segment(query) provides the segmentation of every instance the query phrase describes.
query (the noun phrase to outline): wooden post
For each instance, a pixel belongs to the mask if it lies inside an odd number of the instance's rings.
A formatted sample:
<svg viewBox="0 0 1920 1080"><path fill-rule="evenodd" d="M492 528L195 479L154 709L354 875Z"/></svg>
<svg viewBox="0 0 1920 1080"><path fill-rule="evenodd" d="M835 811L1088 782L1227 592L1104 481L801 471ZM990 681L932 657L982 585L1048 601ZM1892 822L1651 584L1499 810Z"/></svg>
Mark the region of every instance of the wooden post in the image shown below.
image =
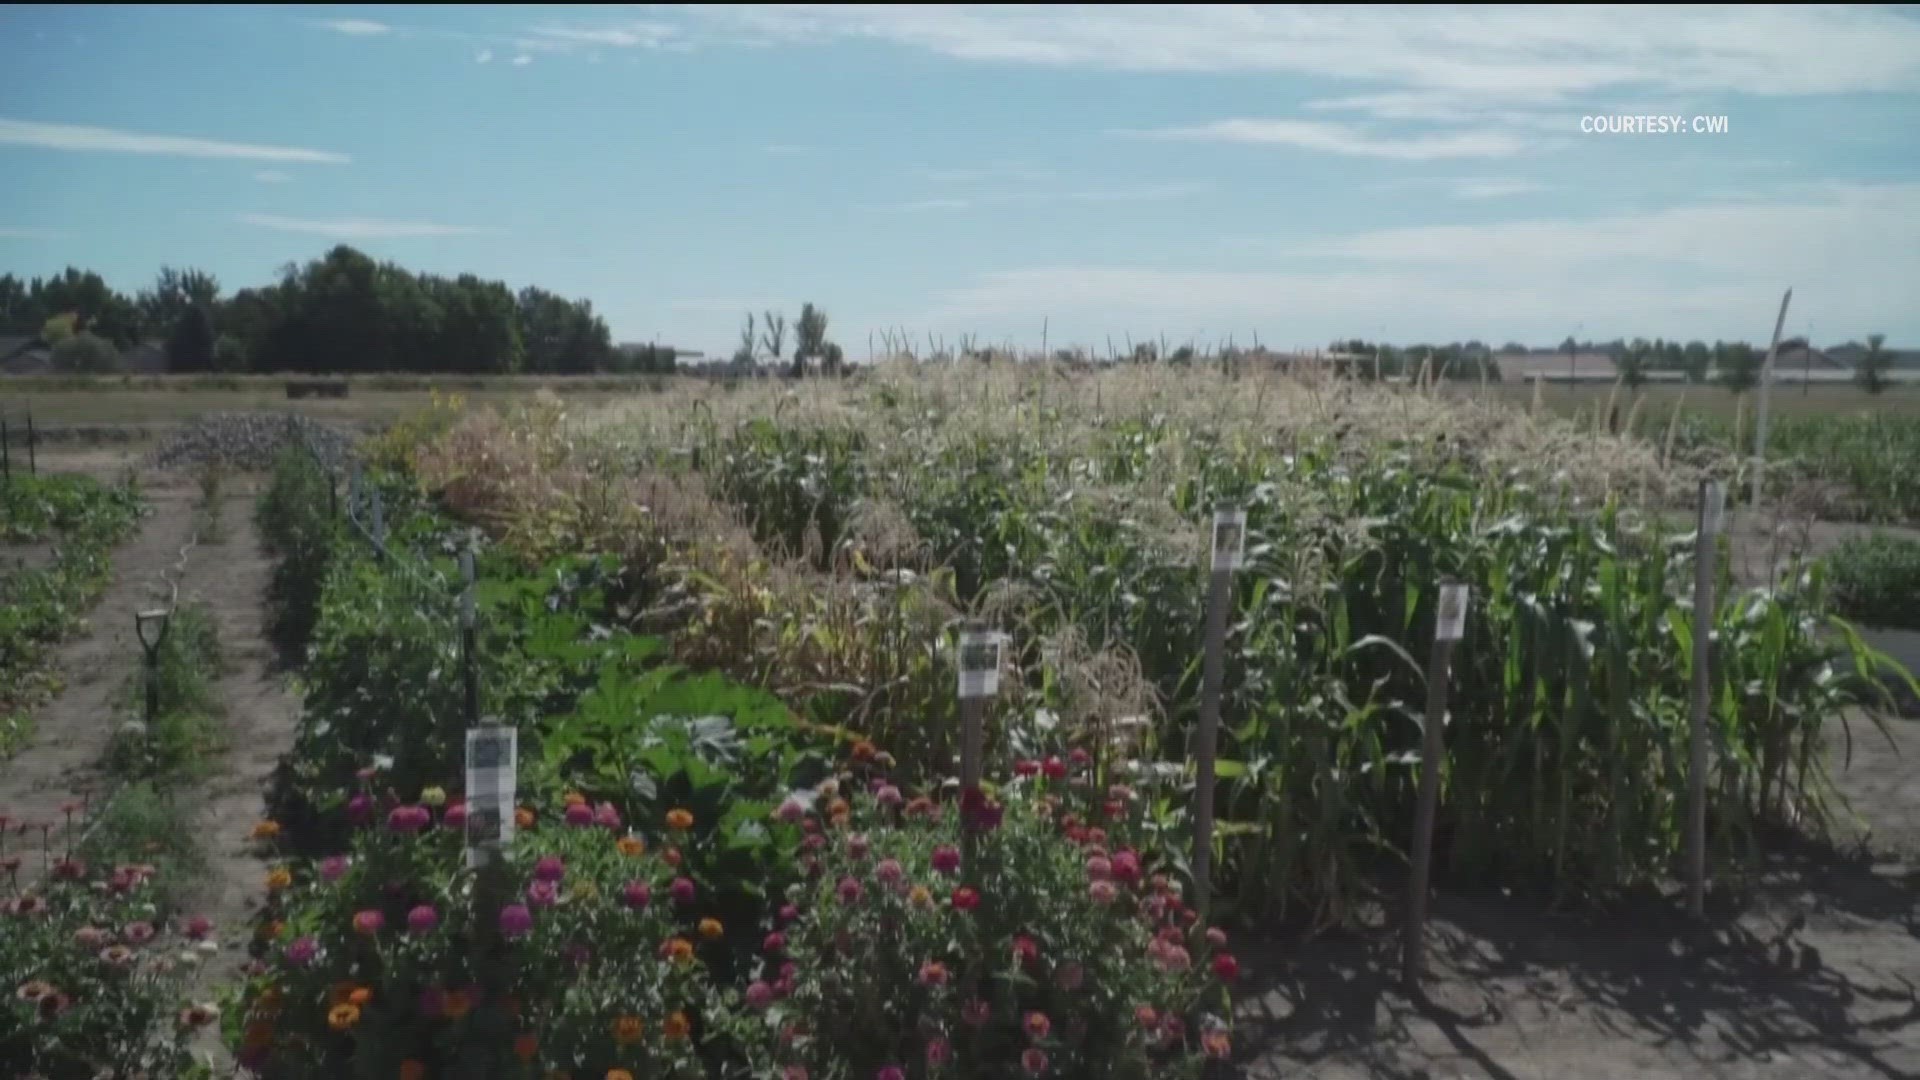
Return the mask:
<svg viewBox="0 0 1920 1080"><path fill-rule="evenodd" d="M1194 903L1199 916L1196 928L1207 926L1211 896L1211 858L1213 846L1217 749L1221 691L1224 677L1225 628L1232 599L1230 579L1244 558L1246 513L1236 505L1222 504L1215 508L1211 544L1211 569L1205 629L1201 707L1193 752L1197 768L1193 812L1194 828L1191 864L1194 886Z"/></svg>
<svg viewBox="0 0 1920 1080"><path fill-rule="evenodd" d="M37 476L37 436L30 405L26 409L27 439L27 447L29 455L30 473Z"/></svg>
<svg viewBox="0 0 1920 1080"><path fill-rule="evenodd" d="M1700 487L1698 521L1696 534L1690 749L1688 780L1688 811L1686 824L1687 908L1692 919L1704 919L1706 864L1706 799L1708 763L1708 717L1711 699L1711 637L1716 615L1714 592L1717 574L1717 538L1724 517L1725 489L1718 480L1702 480Z"/></svg>
<svg viewBox="0 0 1920 1080"><path fill-rule="evenodd" d="M1755 454L1750 501L1750 507L1757 511L1761 503L1768 431L1769 401L1773 367L1792 291L1789 287L1783 296L1769 348L1760 374L1755 441Z"/></svg>
<svg viewBox="0 0 1920 1080"><path fill-rule="evenodd" d="M1408 901L1404 930L1402 982L1409 991L1415 990L1424 968L1424 934L1432 856L1432 837L1438 802L1452 648L1463 636L1468 599L1467 586L1449 580L1441 583L1436 627L1427 672L1427 701L1423 724L1423 746Z"/></svg>

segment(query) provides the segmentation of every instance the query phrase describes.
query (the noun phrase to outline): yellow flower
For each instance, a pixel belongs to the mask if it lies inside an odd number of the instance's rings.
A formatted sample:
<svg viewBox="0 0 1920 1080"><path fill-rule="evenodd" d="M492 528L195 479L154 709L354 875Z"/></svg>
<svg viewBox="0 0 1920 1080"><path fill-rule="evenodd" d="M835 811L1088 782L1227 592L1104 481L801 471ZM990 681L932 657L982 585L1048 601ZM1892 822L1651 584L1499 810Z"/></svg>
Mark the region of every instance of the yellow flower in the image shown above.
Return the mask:
<svg viewBox="0 0 1920 1080"><path fill-rule="evenodd" d="M593 882L588 880L582 880L577 882L570 888L570 895L575 899L590 899L598 896L599 892L597 885Z"/></svg>
<svg viewBox="0 0 1920 1080"><path fill-rule="evenodd" d="M918 909L925 909L931 906L932 898L928 889L921 885L916 885L911 888L908 897L910 905Z"/></svg>
<svg viewBox="0 0 1920 1080"><path fill-rule="evenodd" d="M280 832L280 826L277 822L270 820L263 820L254 825L251 832L252 838L257 840L277 837Z"/></svg>
<svg viewBox="0 0 1920 1080"><path fill-rule="evenodd" d="M618 1045L627 1046L640 1040L644 1032L644 1023L640 1018L632 1016L621 1016L614 1021L612 1027L613 1036Z"/></svg>
<svg viewBox="0 0 1920 1080"><path fill-rule="evenodd" d="M698 925L698 933L707 940L715 940L723 936L724 932L723 924L718 920L710 917L701 919Z"/></svg>
<svg viewBox="0 0 1920 1080"><path fill-rule="evenodd" d="M666 816L666 823L669 828L679 831L684 831L692 828L695 823L694 814L684 809L672 809Z"/></svg>
<svg viewBox="0 0 1920 1080"><path fill-rule="evenodd" d="M447 792L441 786L429 786L422 791L420 801L427 806L436 807L444 805L447 799Z"/></svg>
<svg viewBox="0 0 1920 1080"><path fill-rule="evenodd" d="M328 1023L334 1030L343 1032L350 1029L357 1024L360 1018L360 1008L350 1004L341 1004L332 1008L328 1015Z"/></svg>
<svg viewBox="0 0 1920 1080"><path fill-rule="evenodd" d="M267 874L265 881L266 888L271 892L283 890L291 886L292 882L292 875L286 868L275 868Z"/></svg>
<svg viewBox="0 0 1920 1080"><path fill-rule="evenodd" d="M684 964L690 962L694 957L695 950L693 944L688 940L675 937L668 942L667 950L669 958L678 964Z"/></svg>
<svg viewBox="0 0 1920 1080"><path fill-rule="evenodd" d="M691 1025L685 1013L676 1011L663 1022L663 1033L667 1041L672 1042L683 1041L689 1036Z"/></svg>
<svg viewBox="0 0 1920 1080"><path fill-rule="evenodd" d="M637 857L643 854L646 850L644 841L637 837L629 836L623 836L616 843L616 848L623 855L629 857Z"/></svg>

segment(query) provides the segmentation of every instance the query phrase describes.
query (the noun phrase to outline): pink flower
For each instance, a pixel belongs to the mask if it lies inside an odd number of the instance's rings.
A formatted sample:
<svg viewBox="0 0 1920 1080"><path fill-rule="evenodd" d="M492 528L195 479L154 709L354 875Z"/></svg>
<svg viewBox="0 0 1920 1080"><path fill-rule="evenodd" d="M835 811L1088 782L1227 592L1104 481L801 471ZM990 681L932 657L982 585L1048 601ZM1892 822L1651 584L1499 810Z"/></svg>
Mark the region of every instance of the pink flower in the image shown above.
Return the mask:
<svg viewBox="0 0 1920 1080"><path fill-rule="evenodd" d="M1036 1076L1044 1074L1048 1067L1048 1055L1039 1048L1028 1048L1021 1056L1022 1067L1031 1075Z"/></svg>
<svg viewBox="0 0 1920 1080"><path fill-rule="evenodd" d="M423 934L431 931L437 927L439 919L436 909L430 905L423 904L414 907L409 911L407 919L409 930L417 934Z"/></svg>
<svg viewBox="0 0 1920 1080"><path fill-rule="evenodd" d="M323 881L330 883L338 881L346 872L349 867L349 859L341 854L328 857L321 862L320 875Z"/></svg>
<svg viewBox="0 0 1920 1080"><path fill-rule="evenodd" d="M1043 1012L1033 1011L1028 1013L1024 1019L1023 1028L1030 1038L1037 1041L1045 1039L1051 1033L1051 1021Z"/></svg>
<svg viewBox="0 0 1920 1080"><path fill-rule="evenodd" d="M675 902L682 905L692 904L696 895L695 883L691 879L684 877L678 877L672 882L670 889L671 895Z"/></svg>
<svg viewBox="0 0 1920 1080"><path fill-rule="evenodd" d="M883 883L893 884L902 880L904 873L902 866L896 859L888 858L880 861L876 867L876 878Z"/></svg>
<svg viewBox="0 0 1920 1080"><path fill-rule="evenodd" d="M1084 968L1076 962L1068 962L1060 967L1056 973L1056 983L1061 989L1070 993L1078 990L1084 981Z"/></svg>
<svg viewBox="0 0 1920 1080"><path fill-rule="evenodd" d="M904 802L904 797L899 788L890 784L886 784L879 787L876 797L879 804L886 807L892 808L901 806Z"/></svg>
<svg viewBox="0 0 1920 1080"><path fill-rule="evenodd" d="M1216 956L1212 962L1212 971L1221 981L1231 983L1237 979L1239 972L1239 966L1236 958L1230 954L1223 953Z"/></svg>
<svg viewBox="0 0 1920 1080"><path fill-rule="evenodd" d="M901 1067L894 1065L887 1065L878 1070L875 1076L875 1080L906 1080L906 1073Z"/></svg>
<svg viewBox="0 0 1920 1080"><path fill-rule="evenodd" d="M150 923L143 921L137 921L127 926L123 932L126 940L134 946L142 945L153 938L155 934L155 929Z"/></svg>
<svg viewBox="0 0 1920 1080"><path fill-rule="evenodd" d="M526 891L529 904L534 907L544 908L554 906L558 899L558 891L554 882L537 880L529 883Z"/></svg>
<svg viewBox="0 0 1920 1080"><path fill-rule="evenodd" d="M1058 780L1063 779L1067 776L1068 770L1066 764L1056 756L1049 756L1042 765L1042 772L1049 780Z"/></svg>
<svg viewBox="0 0 1920 1080"><path fill-rule="evenodd" d="M781 803L776 812L776 817L780 820L790 824L802 821L806 815L806 807L796 799L788 798Z"/></svg>
<svg viewBox="0 0 1920 1080"><path fill-rule="evenodd" d="M1216 927L1210 927L1206 932L1206 939L1211 947L1217 949L1225 948L1228 942L1227 933Z"/></svg>
<svg viewBox="0 0 1920 1080"><path fill-rule="evenodd" d="M926 1063L931 1068L939 1068L949 1063L952 1057L951 1044L944 1038L936 1037L928 1041L926 1048Z"/></svg>
<svg viewBox="0 0 1920 1080"><path fill-rule="evenodd" d="M797 906L792 904L786 904L781 907L777 914L779 925L784 926L789 925L799 918L799 910Z"/></svg>
<svg viewBox="0 0 1920 1080"><path fill-rule="evenodd" d="M1138 855L1130 850L1122 849L1111 858L1111 871L1114 878L1120 882L1129 884L1137 882L1142 874Z"/></svg>
<svg viewBox="0 0 1920 1080"><path fill-rule="evenodd" d="M1074 748L1069 755L1070 763L1077 768L1083 768L1091 763L1091 756L1084 748Z"/></svg>
<svg viewBox="0 0 1920 1080"><path fill-rule="evenodd" d="M594 816L593 810L584 803L575 803L568 805L564 815L565 823L571 827L582 828L589 827L593 824Z"/></svg>
<svg viewBox="0 0 1920 1080"><path fill-rule="evenodd" d="M1179 1044L1184 1041L1185 1033L1184 1021L1177 1015L1169 1014L1162 1019L1162 1036L1165 1043L1170 1046Z"/></svg>
<svg viewBox="0 0 1920 1080"><path fill-rule="evenodd" d="M1089 895L1091 899L1100 904L1110 904L1116 900L1118 893L1117 887L1112 880L1097 880L1090 883L1089 888Z"/></svg>
<svg viewBox="0 0 1920 1080"><path fill-rule="evenodd" d="M503 908L499 917L499 928L504 937L510 940L525 936L531 930L533 923L531 911L525 905L513 904Z"/></svg>
<svg viewBox="0 0 1920 1080"><path fill-rule="evenodd" d="M533 875L536 880L547 882L558 882L563 878L565 871L563 860L559 856L550 855L540 858L535 864Z"/></svg>
<svg viewBox="0 0 1920 1080"><path fill-rule="evenodd" d="M1141 1004L1135 1008L1135 1020L1142 1028L1151 1029L1157 1027L1159 1023L1159 1018L1157 1012L1151 1005Z"/></svg>
<svg viewBox="0 0 1920 1080"><path fill-rule="evenodd" d="M467 819L468 813L465 801L448 804L443 813L443 823L448 829L457 830L463 830Z"/></svg>
<svg viewBox="0 0 1920 1080"><path fill-rule="evenodd" d="M763 942L763 951L770 956L778 956L784 952L786 945L786 940L783 934L776 931L767 934Z"/></svg>
<svg viewBox="0 0 1920 1080"><path fill-rule="evenodd" d="M349 799L346 810L350 823L357 826L364 825L371 820L374 809L374 799L369 795L363 792L356 794Z"/></svg>
<svg viewBox="0 0 1920 1080"><path fill-rule="evenodd" d="M296 939L287 946L286 953L287 962L296 967L304 967L313 960L319 950L316 940L310 936L304 936Z"/></svg>
<svg viewBox="0 0 1920 1080"><path fill-rule="evenodd" d="M797 1064L785 1066L782 1075L782 1080L809 1080L809 1074L805 1067Z"/></svg>
<svg viewBox="0 0 1920 1080"><path fill-rule="evenodd" d="M932 853L931 860L933 869L944 874L953 874L959 870L961 858L960 850L951 845L939 845Z"/></svg>
<svg viewBox="0 0 1920 1080"><path fill-rule="evenodd" d="M213 922L204 915L197 915L190 918L185 925L184 934L192 940L202 940L213 930Z"/></svg>
<svg viewBox="0 0 1920 1080"><path fill-rule="evenodd" d="M624 885L622 892L623 901L627 907L636 910L644 909L650 904L651 890L647 883L639 881L630 881Z"/></svg>
<svg viewBox="0 0 1920 1080"><path fill-rule="evenodd" d="M1112 875L1113 867L1111 862L1106 858L1096 855L1087 859L1085 865L1086 873L1090 880L1097 881L1109 879Z"/></svg>
<svg viewBox="0 0 1920 1080"><path fill-rule="evenodd" d="M75 932L75 940L80 946L91 949L98 949L111 941L113 936L111 930L90 926L81 928Z"/></svg>
<svg viewBox="0 0 1920 1080"><path fill-rule="evenodd" d="M593 820L595 825L612 830L618 830L622 824L622 819L616 807L609 802L603 802L595 809Z"/></svg>
<svg viewBox="0 0 1920 1080"><path fill-rule="evenodd" d="M991 1006L987 1001L977 998L969 1000L962 1008L961 1014L963 1021L971 1026L982 1026L991 1018Z"/></svg>
<svg viewBox="0 0 1920 1080"><path fill-rule="evenodd" d="M380 911L373 909L365 909L356 913L352 921L353 926L356 931L365 935L372 935L377 933L384 927L384 916Z"/></svg>
<svg viewBox="0 0 1920 1080"><path fill-rule="evenodd" d="M824 848L827 843L825 836L818 834L808 834L802 842L803 849L809 852L815 852Z"/></svg>
<svg viewBox="0 0 1920 1080"><path fill-rule="evenodd" d="M1123 802L1130 801L1133 797L1133 790L1126 784L1117 783L1110 786L1108 792L1109 799Z"/></svg>
<svg viewBox="0 0 1920 1080"><path fill-rule="evenodd" d="M388 827L391 831L406 834L416 833L431 823L431 812L423 806L399 806L390 811L387 821Z"/></svg>
<svg viewBox="0 0 1920 1080"><path fill-rule="evenodd" d="M922 986L933 987L943 986L948 982L949 974L945 965L937 961L929 960L923 962L919 971L919 981Z"/></svg>
<svg viewBox="0 0 1920 1080"><path fill-rule="evenodd" d="M836 889L837 894L842 902L849 905L857 903L860 899L862 892L859 882L849 876L842 878Z"/></svg>
<svg viewBox="0 0 1920 1080"><path fill-rule="evenodd" d="M767 982L757 980L750 984L745 993L745 1002L748 1007L756 1011L764 1010L771 1005L775 997L773 989Z"/></svg>
<svg viewBox="0 0 1920 1080"><path fill-rule="evenodd" d="M866 858L870 849L870 843L867 837L861 834L855 834L848 837L847 846L849 857L857 861Z"/></svg>
<svg viewBox="0 0 1920 1080"><path fill-rule="evenodd" d="M1152 957L1157 966L1163 971L1171 973L1183 972L1191 968L1191 956L1183 946L1162 942L1153 953Z"/></svg>

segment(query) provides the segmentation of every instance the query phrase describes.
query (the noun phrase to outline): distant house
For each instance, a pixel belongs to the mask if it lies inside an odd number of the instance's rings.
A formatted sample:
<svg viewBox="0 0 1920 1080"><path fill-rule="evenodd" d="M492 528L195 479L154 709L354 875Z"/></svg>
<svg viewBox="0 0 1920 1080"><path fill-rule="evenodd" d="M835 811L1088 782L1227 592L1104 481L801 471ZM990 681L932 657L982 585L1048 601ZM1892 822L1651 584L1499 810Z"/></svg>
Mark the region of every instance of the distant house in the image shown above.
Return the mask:
<svg viewBox="0 0 1920 1080"><path fill-rule="evenodd" d="M51 347L37 334L14 334L0 334L0 374L22 376L47 374L51 369Z"/></svg>
<svg viewBox="0 0 1920 1080"><path fill-rule="evenodd" d="M120 370L129 374L148 375L166 374L170 369L167 355L163 344L149 341L137 344L122 352L120 359Z"/></svg>
<svg viewBox="0 0 1920 1080"><path fill-rule="evenodd" d="M1586 382L1590 381L1613 382L1619 375L1612 357L1604 352L1584 351L1574 353L1570 361L1568 352L1562 351L1531 350L1523 353L1509 351L1495 354L1494 359L1504 380L1526 382L1538 376L1548 381L1566 381L1570 374L1575 381Z"/></svg>
<svg viewBox="0 0 1920 1080"><path fill-rule="evenodd" d="M1850 342L1826 350L1828 356L1838 364L1850 370L1855 368L1868 351L1864 344ZM1920 350L1888 348L1884 350L1888 354L1890 368L1897 371L1920 371Z"/></svg>

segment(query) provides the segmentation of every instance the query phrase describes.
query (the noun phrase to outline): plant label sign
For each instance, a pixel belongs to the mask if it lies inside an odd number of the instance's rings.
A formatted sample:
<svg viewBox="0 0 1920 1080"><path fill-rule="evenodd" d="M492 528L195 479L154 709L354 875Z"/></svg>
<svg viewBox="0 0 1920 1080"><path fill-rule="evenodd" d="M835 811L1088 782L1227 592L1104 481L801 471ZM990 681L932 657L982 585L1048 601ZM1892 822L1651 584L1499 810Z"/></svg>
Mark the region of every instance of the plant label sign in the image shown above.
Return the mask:
<svg viewBox="0 0 1920 1080"><path fill-rule="evenodd" d="M1436 640L1442 642L1458 642L1463 639L1469 596L1468 585L1455 583L1443 585L1440 591L1436 633Z"/></svg>
<svg viewBox="0 0 1920 1080"><path fill-rule="evenodd" d="M1703 483L1701 491L1701 516L1700 529L1705 536L1710 537L1718 535L1724 527L1726 486L1719 480L1708 480Z"/></svg>
<svg viewBox="0 0 1920 1080"><path fill-rule="evenodd" d="M467 854L469 867L476 867L486 860L486 851L510 843L514 834L514 817L517 782L517 729L499 724L488 724L466 731Z"/></svg>
<svg viewBox="0 0 1920 1080"><path fill-rule="evenodd" d="M1002 635L989 631L963 631L959 638L959 676L958 695L961 699L988 698L997 695L1003 640Z"/></svg>
<svg viewBox="0 0 1920 1080"><path fill-rule="evenodd" d="M1239 570L1244 565L1245 549L1246 513L1244 509L1222 506L1215 510L1213 522L1212 566L1214 572Z"/></svg>

